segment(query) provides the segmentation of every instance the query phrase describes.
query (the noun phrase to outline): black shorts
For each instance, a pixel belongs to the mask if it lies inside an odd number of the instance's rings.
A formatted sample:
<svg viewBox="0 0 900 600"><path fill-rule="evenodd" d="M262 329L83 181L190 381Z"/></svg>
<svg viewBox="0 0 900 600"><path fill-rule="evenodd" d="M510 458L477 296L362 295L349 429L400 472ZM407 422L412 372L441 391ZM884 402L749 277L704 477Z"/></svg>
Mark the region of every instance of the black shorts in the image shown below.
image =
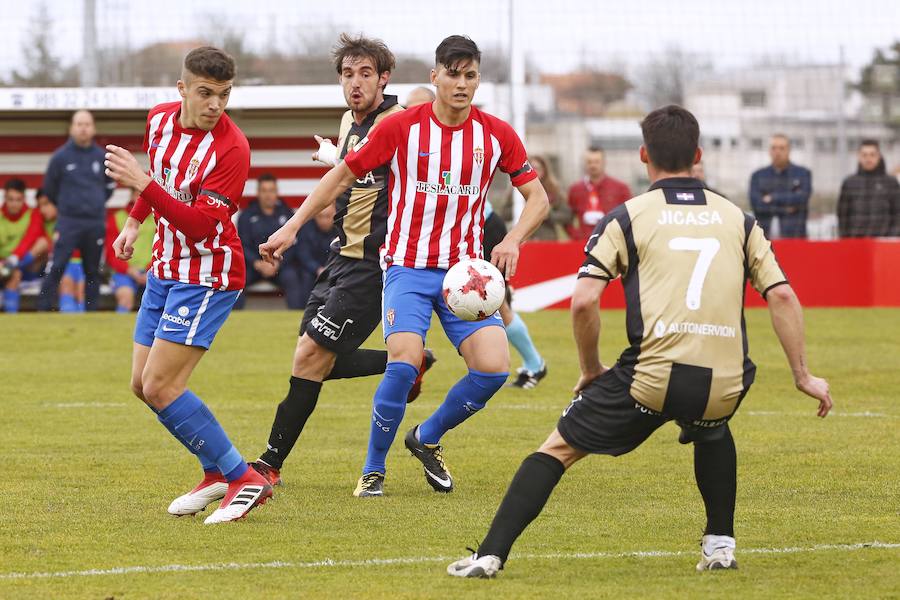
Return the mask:
<svg viewBox="0 0 900 600"><path fill-rule="evenodd" d="M483 257L490 262L492 249L503 240L507 233L507 228L503 220L496 213L492 213L485 221L484 225L483 246ZM510 286L506 284L506 290L505 297L507 304L511 304L512 299Z"/></svg>
<svg viewBox="0 0 900 600"><path fill-rule="evenodd" d="M348 258L333 253L315 283L306 306L300 328L300 335L307 333L318 345L339 354L355 351L369 337L381 321L382 283L382 270L379 264L372 261Z"/></svg>
<svg viewBox="0 0 900 600"><path fill-rule="evenodd" d="M643 406L630 396L629 390L615 367L590 383L572 402L564 411L556 426L565 441L575 449L590 453L618 456L632 451L645 441L653 432L667 422L673 419ZM679 439L680 443L714 441L725 434L727 423L713 427L703 427L677 421L682 430Z"/></svg>

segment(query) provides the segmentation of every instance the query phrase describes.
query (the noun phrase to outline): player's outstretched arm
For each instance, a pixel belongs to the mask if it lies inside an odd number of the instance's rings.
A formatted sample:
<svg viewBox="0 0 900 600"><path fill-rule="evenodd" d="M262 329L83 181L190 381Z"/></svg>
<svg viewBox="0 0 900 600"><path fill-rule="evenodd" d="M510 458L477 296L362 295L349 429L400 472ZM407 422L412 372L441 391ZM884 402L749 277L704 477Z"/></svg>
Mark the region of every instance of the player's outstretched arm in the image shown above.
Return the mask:
<svg viewBox="0 0 900 600"><path fill-rule="evenodd" d="M297 234L302 226L325 208L334 202L341 193L353 184L356 178L353 172L342 162L328 171L290 219L280 228L269 237L267 241L259 246L259 251L262 258L269 263L275 265L282 257L284 252L295 243Z"/></svg>
<svg viewBox="0 0 900 600"><path fill-rule="evenodd" d="M580 361L581 375L573 391L577 393L607 369L600 362L599 351L600 316L599 311L599 300L608 283L606 280L589 277L582 277L577 280L571 303L571 309L573 330Z"/></svg>
<svg viewBox="0 0 900 600"><path fill-rule="evenodd" d="M766 297L773 327L789 362L797 389L819 401L818 416L825 417L833 406L828 383L825 379L813 376L809 370L805 350L804 329L802 308L796 295L790 285L782 284L769 290Z"/></svg>
<svg viewBox="0 0 900 600"><path fill-rule="evenodd" d="M537 178L517 187L525 200L525 206L516 225L511 229L500 243L495 246L491 253L491 261L508 278L513 276L516 272L519 254L519 247L543 222L549 212L549 202L546 192Z"/></svg>

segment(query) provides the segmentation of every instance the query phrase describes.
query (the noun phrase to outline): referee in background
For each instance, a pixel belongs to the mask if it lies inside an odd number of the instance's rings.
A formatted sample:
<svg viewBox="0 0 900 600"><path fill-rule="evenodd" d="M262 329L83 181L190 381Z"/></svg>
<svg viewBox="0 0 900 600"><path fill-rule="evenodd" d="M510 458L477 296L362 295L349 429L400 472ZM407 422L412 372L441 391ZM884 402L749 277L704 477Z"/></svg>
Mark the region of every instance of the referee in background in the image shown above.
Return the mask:
<svg viewBox="0 0 900 600"><path fill-rule="evenodd" d="M38 310L47 311L57 307L58 286L74 250L80 249L85 276L85 309L89 311L99 309L99 267L105 236L105 206L115 187L115 183L106 174L103 166L105 153L94 141L95 126L92 114L85 109L73 113L69 130L70 139L52 155L42 184L49 198L58 207L58 215L52 261L43 283L38 301Z"/></svg>

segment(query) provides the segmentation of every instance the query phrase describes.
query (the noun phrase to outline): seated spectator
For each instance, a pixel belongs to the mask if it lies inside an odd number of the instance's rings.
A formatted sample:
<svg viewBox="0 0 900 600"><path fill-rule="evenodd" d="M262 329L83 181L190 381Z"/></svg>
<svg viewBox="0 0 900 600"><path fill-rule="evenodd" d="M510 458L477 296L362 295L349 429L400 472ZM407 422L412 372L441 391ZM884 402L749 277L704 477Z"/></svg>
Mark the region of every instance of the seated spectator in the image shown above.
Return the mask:
<svg viewBox="0 0 900 600"><path fill-rule="evenodd" d="M331 245L339 233L334 226L335 210L333 205L322 210L315 218L304 225L298 233L297 243L286 255L284 268L290 268L298 274L300 285L296 298L288 298L289 308L304 308L318 276L322 273L331 251Z"/></svg>
<svg viewBox="0 0 900 600"><path fill-rule="evenodd" d="M568 194L568 203L579 223L569 227L569 235L576 240L587 240L598 222L611 210L631 198L631 191L625 183L606 175L604 150L598 147L592 147L585 153L585 177L570 187Z"/></svg>
<svg viewBox="0 0 900 600"><path fill-rule="evenodd" d="M127 262L117 258L110 242L106 246L105 256L107 264L113 272L111 281L116 301L116 312L128 313L134 310L137 292L146 286L146 275L152 261L152 251L156 225L154 219L148 218L141 224L138 235L134 243L132 259ZM107 212L106 239L113 240L117 238L139 195L136 191L132 191L130 202L125 208Z"/></svg>
<svg viewBox="0 0 900 600"><path fill-rule="evenodd" d="M237 229L243 245L246 268L246 288L259 281L264 280L271 282L282 290L289 308L303 308L304 302L299 302L300 292L300 281L297 271L292 268L286 268L286 260L277 266L273 266L261 259L258 249L259 245L264 242L292 216L293 212L278 199L277 179L272 174L263 174L258 179L257 200L252 201L239 215ZM235 304L235 309L244 309L247 294L241 294Z"/></svg>
<svg viewBox="0 0 900 600"><path fill-rule="evenodd" d="M790 162L790 140L784 134L775 134L771 139L769 152L772 165L760 169L752 174L750 184L750 203L757 221L767 237L771 237L773 218L778 218L780 238L805 238L809 199L811 195L811 173L808 169Z"/></svg>
<svg viewBox="0 0 900 600"><path fill-rule="evenodd" d="M532 235L530 239L539 240L549 240L556 241L562 239L567 239L566 228L571 225L573 217L572 210L561 194L558 182L546 160L540 156L529 157L529 162L537 174L547 194L550 205L550 210L547 217L539 227Z"/></svg>
<svg viewBox="0 0 900 600"><path fill-rule="evenodd" d="M895 176L888 175L878 142L874 140L864 140L858 150L858 171L843 181L837 205L838 231L840 237L869 237L900 236L900 184Z"/></svg>
<svg viewBox="0 0 900 600"><path fill-rule="evenodd" d="M10 179L4 185L4 199L0 214L0 260L2 264L0 271L0 277L3 281L3 306L5 311L9 313L17 313L19 308L19 286L22 280L23 254L17 252L26 238L31 220L31 211L25 203L25 183L20 179Z"/></svg>

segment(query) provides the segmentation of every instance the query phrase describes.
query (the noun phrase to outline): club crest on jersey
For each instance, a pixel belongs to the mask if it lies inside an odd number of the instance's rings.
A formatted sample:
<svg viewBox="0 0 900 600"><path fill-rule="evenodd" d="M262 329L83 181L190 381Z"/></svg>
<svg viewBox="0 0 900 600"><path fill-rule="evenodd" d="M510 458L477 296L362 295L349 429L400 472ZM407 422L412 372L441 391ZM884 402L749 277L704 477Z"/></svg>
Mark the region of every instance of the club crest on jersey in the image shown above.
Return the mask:
<svg viewBox="0 0 900 600"><path fill-rule="evenodd" d="M484 157L484 150L480 147L476 147L473 152L473 157L475 161L478 165L482 165Z"/></svg>
<svg viewBox="0 0 900 600"><path fill-rule="evenodd" d="M385 316L389 325L389 326L393 327L395 320L395 312L393 308L389 308L386 312Z"/></svg>
<svg viewBox="0 0 900 600"><path fill-rule="evenodd" d="M355 134L354 134L350 136L349 135L347 147L350 148L354 148L355 150L355 147L359 141L359 136Z"/></svg>
<svg viewBox="0 0 900 600"><path fill-rule="evenodd" d="M190 161L186 174L188 180L193 179L197 173L199 169L200 163L198 159L194 158Z"/></svg>

